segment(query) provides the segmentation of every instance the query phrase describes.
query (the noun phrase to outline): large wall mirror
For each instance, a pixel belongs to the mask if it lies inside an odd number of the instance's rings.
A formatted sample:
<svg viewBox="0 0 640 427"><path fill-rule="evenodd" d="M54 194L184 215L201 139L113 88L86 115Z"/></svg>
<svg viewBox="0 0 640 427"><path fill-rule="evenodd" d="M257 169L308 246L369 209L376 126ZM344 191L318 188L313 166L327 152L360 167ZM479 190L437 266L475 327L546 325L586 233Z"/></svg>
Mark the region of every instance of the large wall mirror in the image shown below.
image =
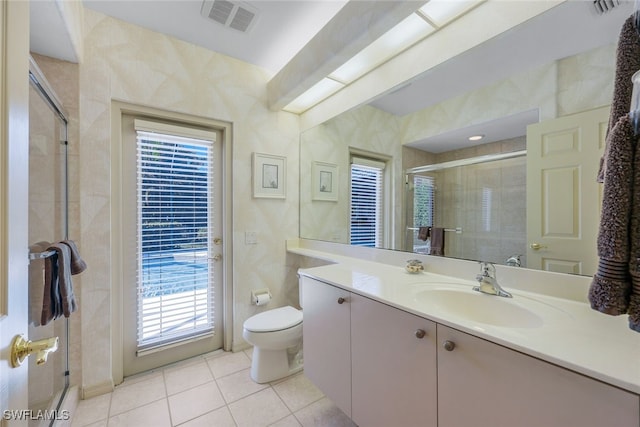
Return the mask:
<svg viewBox="0 0 640 427"><path fill-rule="evenodd" d="M620 29L633 10L633 2L623 2L606 13L597 13L591 2L568 1L429 70L387 94L372 93L371 101L302 132L300 144L300 237L305 238L422 253L441 248L446 256L591 276L597 263L596 245L601 187L596 181L613 89L616 49ZM382 204L372 206L357 194L361 185L379 185ZM358 241L357 235L362 229L376 236L365 244ZM382 226L373 224L372 208L383 218ZM481 140L469 141L473 135L483 135ZM559 163L549 159L558 154Z"/></svg>

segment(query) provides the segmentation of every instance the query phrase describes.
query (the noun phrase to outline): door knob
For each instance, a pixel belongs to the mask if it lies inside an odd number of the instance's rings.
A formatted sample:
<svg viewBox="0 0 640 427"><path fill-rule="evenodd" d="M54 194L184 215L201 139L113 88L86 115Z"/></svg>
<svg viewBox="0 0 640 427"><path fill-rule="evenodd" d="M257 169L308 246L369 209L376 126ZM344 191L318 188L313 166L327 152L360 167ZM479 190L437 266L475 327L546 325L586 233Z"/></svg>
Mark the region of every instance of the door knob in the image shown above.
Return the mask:
<svg viewBox="0 0 640 427"><path fill-rule="evenodd" d="M343 304L346 300L345 298L341 297L339 297L337 301L339 305L340 304Z"/></svg>
<svg viewBox="0 0 640 427"><path fill-rule="evenodd" d="M456 345L455 344L453 341L446 340L445 342L444 340L443 346L446 351L452 351L454 350Z"/></svg>
<svg viewBox="0 0 640 427"><path fill-rule="evenodd" d="M548 247L535 242L530 244L530 248L537 251L538 250L542 249L546 249Z"/></svg>
<svg viewBox="0 0 640 427"><path fill-rule="evenodd" d="M36 363L38 366L44 364L47 360L49 353L55 352L58 348L59 341L58 337L53 337L35 341L25 339L23 335L17 335L13 340L11 347L11 359L12 367L20 367L28 355L35 353L37 358Z"/></svg>
<svg viewBox="0 0 640 427"><path fill-rule="evenodd" d="M415 336L419 339L421 339L425 337L426 335L426 331L422 329L418 329L417 331L416 329Z"/></svg>

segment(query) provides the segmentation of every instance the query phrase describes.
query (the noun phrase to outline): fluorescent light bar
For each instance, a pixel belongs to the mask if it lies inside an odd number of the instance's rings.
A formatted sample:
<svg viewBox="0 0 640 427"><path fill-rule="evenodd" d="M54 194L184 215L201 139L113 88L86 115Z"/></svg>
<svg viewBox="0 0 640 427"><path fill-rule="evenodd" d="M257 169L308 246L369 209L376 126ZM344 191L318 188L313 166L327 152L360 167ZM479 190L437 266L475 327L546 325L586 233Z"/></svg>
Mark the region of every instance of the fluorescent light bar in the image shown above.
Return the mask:
<svg viewBox="0 0 640 427"><path fill-rule="evenodd" d="M477 0L430 0L428 3L418 10L422 13L434 23L440 27L457 18L470 9L481 2Z"/></svg>
<svg viewBox="0 0 640 427"><path fill-rule="evenodd" d="M361 51L328 76L331 78L347 84L352 82L425 37L436 30L416 13L412 14Z"/></svg>
<svg viewBox="0 0 640 427"><path fill-rule="evenodd" d="M344 87L342 83L328 78L324 78L305 92L299 96L282 109L291 113L300 114L338 91Z"/></svg>

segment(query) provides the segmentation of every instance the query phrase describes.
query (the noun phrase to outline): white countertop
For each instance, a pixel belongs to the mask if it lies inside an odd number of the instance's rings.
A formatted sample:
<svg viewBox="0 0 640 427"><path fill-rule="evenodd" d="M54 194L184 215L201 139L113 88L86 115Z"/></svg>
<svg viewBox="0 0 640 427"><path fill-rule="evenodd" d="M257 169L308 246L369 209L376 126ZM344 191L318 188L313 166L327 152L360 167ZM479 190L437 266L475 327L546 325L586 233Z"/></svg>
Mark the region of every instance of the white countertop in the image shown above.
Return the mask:
<svg viewBox="0 0 640 427"><path fill-rule="evenodd" d="M480 298L502 298L480 294L470 290L477 282L429 272L410 274L404 270L404 264L397 266L306 249L295 249L290 252L335 263L330 265L299 270L301 274L384 303L439 323L555 364L640 395L640 334L629 329L627 316L609 316L596 312L583 302L515 289L501 285L514 296L503 303L520 306L536 314L542 320L533 326L523 327L498 326L469 319L428 301L428 291L422 301L418 296L419 292L440 289L451 290L476 295Z"/></svg>

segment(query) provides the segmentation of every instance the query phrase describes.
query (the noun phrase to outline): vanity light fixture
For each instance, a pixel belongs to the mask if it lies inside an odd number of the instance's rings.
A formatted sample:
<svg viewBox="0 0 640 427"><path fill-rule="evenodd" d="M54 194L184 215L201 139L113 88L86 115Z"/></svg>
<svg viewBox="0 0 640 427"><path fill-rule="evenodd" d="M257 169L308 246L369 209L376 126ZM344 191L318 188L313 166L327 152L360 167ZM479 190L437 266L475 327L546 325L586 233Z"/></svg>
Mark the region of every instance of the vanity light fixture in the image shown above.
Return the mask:
<svg viewBox="0 0 640 427"><path fill-rule="evenodd" d="M428 35L436 30L432 25L415 13L413 13L353 57L328 76L331 78L349 84L386 61L424 38Z"/></svg>
<svg viewBox="0 0 640 427"><path fill-rule="evenodd" d="M462 0L458 1L444 0L430 0L429 2L419 9L419 12L428 18L432 22L439 27L441 27L458 18L472 8L478 5L480 2L476 0Z"/></svg>
<svg viewBox="0 0 640 427"><path fill-rule="evenodd" d="M286 111L297 114L301 114L312 106L320 102L342 89L345 85L333 79L327 77L321 80L305 92L291 102L283 108Z"/></svg>
<svg viewBox="0 0 640 427"><path fill-rule="evenodd" d="M478 141L484 138L486 136L484 135L473 135L468 138L468 140L473 141Z"/></svg>
<svg viewBox="0 0 640 427"><path fill-rule="evenodd" d="M301 114L397 55L460 17L487 0L429 0L427 4L392 28L354 56L322 80L285 106L283 110L297 114Z"/></svg>

